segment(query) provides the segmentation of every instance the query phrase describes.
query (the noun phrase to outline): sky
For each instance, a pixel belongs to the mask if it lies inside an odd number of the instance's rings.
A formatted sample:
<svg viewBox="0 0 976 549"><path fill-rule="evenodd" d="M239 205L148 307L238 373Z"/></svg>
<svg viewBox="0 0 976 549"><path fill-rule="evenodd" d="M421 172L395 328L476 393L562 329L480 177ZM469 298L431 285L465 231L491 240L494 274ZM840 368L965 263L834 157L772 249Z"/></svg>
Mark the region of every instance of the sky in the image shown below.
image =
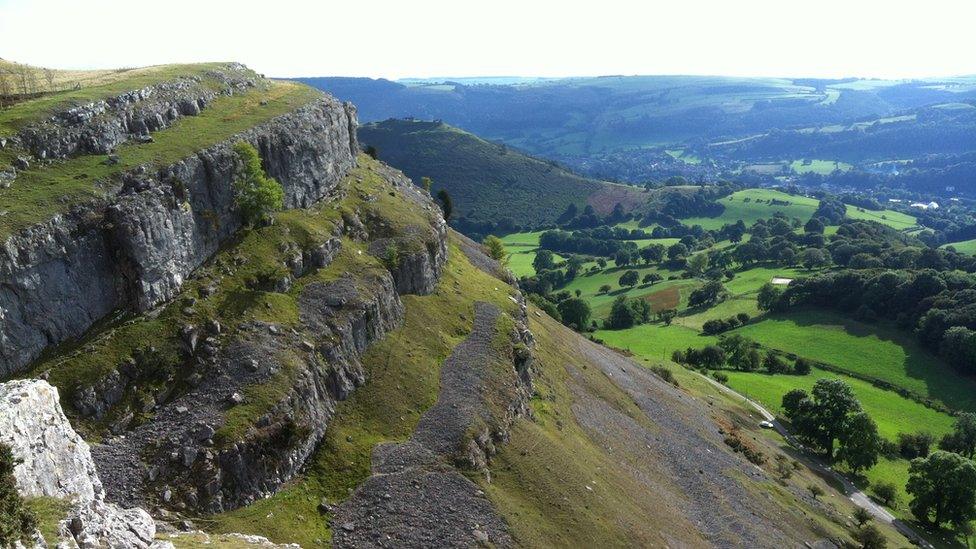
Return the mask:
<svg viewBox="0 0 976 549"><path fill-rule="evenodd" d="M910 78L976 74L976 0L877 1L873 0L642 0L494 0L481 2L429 0L262 1L238 0L0 0L0 58L55 68L112 68L195 61L239 61L266 75L283 77L340 75L394 78L450 76L588 76L618 74L694 74L753 76Z"/></svg>

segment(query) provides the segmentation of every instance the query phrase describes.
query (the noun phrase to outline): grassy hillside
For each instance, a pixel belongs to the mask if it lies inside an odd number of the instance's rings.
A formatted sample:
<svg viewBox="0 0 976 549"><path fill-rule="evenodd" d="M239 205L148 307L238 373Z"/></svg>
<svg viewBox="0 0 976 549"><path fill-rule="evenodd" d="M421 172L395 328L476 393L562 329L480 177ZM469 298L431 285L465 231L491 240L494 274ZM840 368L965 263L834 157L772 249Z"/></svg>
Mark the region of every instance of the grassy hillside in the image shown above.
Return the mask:
<svg viewBox="0 0 976 549"><path fill-rule="evenodd" d="M455 217L478 223L499 223L506 219L512 224L529 228L553 222L573 203L581 210L589 203L601 214L609 213L617 202L632 206L643 203L642 192L637 188L612 184L580 177L550 163L535 159L503 146L491 143L444 123L407 120L388 120L362 126L358 132L362 143L376 147L380 159L402 170L418 184L425 175L433 180L432 193L445 188L453 199Z"/></svg>

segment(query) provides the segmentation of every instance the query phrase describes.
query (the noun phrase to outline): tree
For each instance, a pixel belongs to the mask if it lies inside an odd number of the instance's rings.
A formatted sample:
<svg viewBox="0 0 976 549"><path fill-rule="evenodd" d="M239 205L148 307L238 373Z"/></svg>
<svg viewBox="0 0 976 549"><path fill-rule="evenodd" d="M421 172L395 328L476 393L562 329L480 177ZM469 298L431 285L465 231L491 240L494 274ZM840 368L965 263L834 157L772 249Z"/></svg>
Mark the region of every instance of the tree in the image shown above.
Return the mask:
<svg viewBox="0 0 976 549"><path fill-rule="evenodd" d="M686 245L679 242L674 244L667 249L667 255L670 260L679 260L687 256L689 251Z"/></svg>
<svg viewBox="0 0 976 549"><path fill-rule="evenodd" d="M424 175L421 179L421 184L425 191L429 194L431 193L432 185L432 179Z"/></svg>
<svg viewBox="0 0 976 549"><path fill-rule="evenodd" d="M795 375L807 375L811 372L812 368L812 361L803 357L798 357L795 362L793 369Z"/></svg>
<svg viewBox="0 0 976 549"><path fill-rule="evenodd" d="M762 364L769 374L781 374L789 372L790 369L788 364L784 360L774 353L767 353L764 358Z"/></svg>
<svg viewBox="0 0 976 549"><path fill-rule="evenodd" d="M638 283L639 279L639 272L632 270L627 270L619 279L619 285L624 286L633 287Z"/></svg>
<svg viewBox="0 0 976 549"><path fill-rule="evenodd" d="M700 366L709 369L718 369L725 363L726 359L725 351L721 347L714 345L708 345L699 352L700 359L698 363Z"/></svg>
<svg viewBox="0 0 976 549"><path fill-rule="evenodd" d="M934 437L931 433L925 432L912 433L898 433L898 445L900 455L906 459L910 460L919 457L927 457L930 452L931 445L934 443Z"/></svg>
<svg viewBox="0 0 976 549"><path fill-rule="evenodd" d="M657 313L657 318L661 321L667 326L670 326L673 320L677 315L677 310L672 308L673 309L666 309L662 310Z"/></svg>
<svg viewBox="0 0 976 549"><path fill-rule="evenodd" d="M868 469L877 463L879 456L882 442L875 423L865 412L858 412L847 418L840 436L837 457L848 465L855 474L864 469Z"/></svg>
<svg viewBox="0 0 976 549"><path fill-rule="evenodd" d="M733 335L723 336L719 341L719 345L726 353L728 364L733 368L745 371L752 371L759 367L760 363L760 356L756 349L753 341L738 334L731 334Z"/></svg>
<svg viewBox="0 0 976 549"><path fill-rule="evenodd" d="M823 223L820 219L816 218L812 218L804 225L804 231L807 233L823 234L825 228Z"/></svg>
<svg viewBox="0 0 976 549"><path fill-rule="evenodd" d="M760 289L757 295L757 307L762 311L768 311L773 309L778 301L782 293L781 289L769 282L766 282Z"/></svg>
<svg viewBox="0 0 976 549"><path fill-rule="evenodd" d="M607 323L608 327L612 329L624 329L632 327L636 324L636 316L634 310L628 305L626 296L620 295L614 301L611 307L610 315L608 316Z"/></svg>
<svg viewBox="0 0 976 549"><path fill-rule="evenodd" d="M807 395L805 391L797 389L789 391L783 398L782 404L786 416L791 422L798 437L811 444L820 448L828 458L833 458L834 440L843 438L853 445L863 444L865 448L872 448L872 440L859 440L850 430L857 427L866 428L863 418L857 418L850 426L847 420L862 410L850 386L841 380L824 378L816 381L811 395ZM868 455L867 451L861 453L858 448L852 448L852 460L856 463L863 463ZM864 436L870 438L870 433Z"/></svg>
<svg viewBox="0 0 976 549"><path fill-rule="evenodd" d="M453 203L449 193L444 189L440 189L437 194L437 200L439 201L445 221L449 221L453 210Z"/></svg>
<svg viewBox="0 0 976 549"><path fill-rule="evenodd" d="M611 290L612 289L610 285L606 284L600 286L599 291L600 294L608 294Z"/></svg>
<svg viewBox="0 0 976 549"><path fill-rule="evenodd" d="M533 260L533 267L537 274L545 271L552 270L555 266L554 254L551 250L541 249L536 252L535 258Z"/></svg>
<svg viewBox="0 0 976 549"><path fill-rule="evenodd" d="M959 415L955 421L953 431L945 435L940 442L939 447L944 450L960 454L970 459L976 454L976 414L968 412Z"/></svg>
<svg viewBox="0 0 976 549"><path fill-rule="evenodd" d="M489 257L503 263L507 262L508 256L505 246L501 239L493 235L488 235L482 242L486 249Z"/></svg>
<svg viewBox="0 0 976 549"><path fill-rule="evenodd" d="M803 251L801 263L806 269L813 269L825 265L827 262L827 256L824 251L818 248L808 248Z"/></svg>
<svg viewBox="0 0 976 549"><path fill-rule="evenodd" d="M690 257L687 263L687 267L688 272L695 276L699 276L708 268L708 256L704 253L700 253Z"/></svg>
<svg viewBox="0 0 976 549"><path fill-rule="evenodd" d="M976 518L976 465L970 460L958 454L939 450L931 454L926 458L917 458L912 461L909 468L909 479L905 489L912 497L909 507L916 518L923 522L938 525L949 523L957 526Z"/></svg>
<svg viewBox="0 0 976 549"><path fill-rule="evenodd" d="M14 469L18 462L14 457L9 446L0 443L0 547L11 547L18 541L31 545L29 541L37 527L37 518L25 504L17 490Z"/></svg>
<svg viewBox="0 0 976 549"><path fill-rule="evenodd" d="M711 306L725 297L727 291L720 281L710 280L701 287L693 290L689 296L689 307L706 306Z"/></svg>
<svg viewBox="0 0 976 549"><path fill-rule="evenodd" d="M43 73L45 80L47 84L47 91L54 91L55 72L49 68L44 68Z"/></svg>
<svg viewBox="0 0 976 549"><path fill-rule="evenodd" d="M649 285L661 280L662 278L661 276L655 273L646 273L642 279L642 284Z"/></svg>
<svg viewBox="0 0 976 549"><path fill-rule="evenodd" d="M858 527L862 527L872 519L871 513L862 507L857 507L853 513L853 517L858 526Z"/></svg>
<svg viewBox="0 0 976 549"><path fill-rule="evenodd" d="M640 250L639 254L645 263L649 264L653 262L659 262L663 259L665 252L665 247L660 244L651 244Z"/></svg>
<svg viewBox="0 0 976 549"><path fill-rule="evenodd" d="M236 194L235 201L245 223L250 226L262 224L270 220L272 214L283 207L284 192L280 184L274 179L267 177L261 165L261 159L256 149L249 143L241 141L233 146L238 162L234 184Z"/></svg>
<svg viewBox="0 0 976 549"><path fill-rule="evenodd" d="M891 507L896 501L898 492L897 488L893 483L885 482L881 482L873 484L872 489L876 497L885 505Z"/></svg>
<svg viewBox="0 0 976 549"><path fill-rule="evenodd" d="M861 545L862 549L885 549L887 545L887 541L883 533L875 525L866 525L855 532L852 537Z"/></svg>
<svg viewBox="0 0 976 549"><path fill-rule="evenodd" d="M617 251L614 257L615 261L617 267L621 267L626 266L630 264L632 259L631 255L629 251L624 249L620 249L622 250Z"/></svg>
<svg viewBox="0 0 976 549"><path fill-rule="evenodd" d="M367 145L364 150L365 154L375 160L378 158L378 151L376 147L372 145Z"/></svg>
<svg viewBox="0 0 976 549"><path fill-rule="evenodd" d="M562 319L563 323L578 330L584 330L589 324L591 313L590 305L584 300L577 298L569 298L558 303L557 307Z"/></svg>

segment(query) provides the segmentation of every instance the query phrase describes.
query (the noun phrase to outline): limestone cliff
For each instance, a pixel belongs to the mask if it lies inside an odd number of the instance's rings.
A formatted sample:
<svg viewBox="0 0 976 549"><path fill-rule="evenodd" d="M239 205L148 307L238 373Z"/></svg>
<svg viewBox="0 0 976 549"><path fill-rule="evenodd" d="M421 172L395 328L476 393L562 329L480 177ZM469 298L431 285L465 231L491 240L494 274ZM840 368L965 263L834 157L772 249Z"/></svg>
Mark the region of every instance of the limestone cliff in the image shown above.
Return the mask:
<svg viewBox="0 0 976 549"><path fill-rule="evenodd" d="M174 296L190 273L214 253L240 226L232 189L236 160L231 147L240 140L248 141L259 150L266 171L284 186L286 208L305 207L327 196L356 162L355 109L325 95L315 101L168 165L141 166L103 183L108 189L102 198L94 199L13 234L0 244L0 377L21 371L47 347L78 336L114 309L145 311ZM127 139L152 139L148 131L165 127L178 117L197 115L217 91L202 91L190 81L180 81L136 91L80 109L73 108L25 130L15 139L39 156L56 157L109 150ZM224 94L249 86L245 77L228 78Z"/></svg>

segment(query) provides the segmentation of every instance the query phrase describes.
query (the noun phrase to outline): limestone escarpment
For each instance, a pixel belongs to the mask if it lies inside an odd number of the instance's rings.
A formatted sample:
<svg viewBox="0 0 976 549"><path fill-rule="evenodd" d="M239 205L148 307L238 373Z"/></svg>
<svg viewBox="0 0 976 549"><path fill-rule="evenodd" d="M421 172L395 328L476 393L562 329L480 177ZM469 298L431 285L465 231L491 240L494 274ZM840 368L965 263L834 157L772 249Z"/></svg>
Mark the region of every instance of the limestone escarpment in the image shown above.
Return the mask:
<svg viewBox="0 0 976 549"><path fill-rule="evenodd" d="M122 307L141 312L174 296L190 273L211 255L241 226L233 201L232 183L236 159L231 146L242 139L253 144L260 152L266 171L284 186L286 207L305 207L326 196L356 163L355 110L329 97L323 97L287 114L280 116L171 165L137 169L127 173L111 187L105 198L91 201L9 237L0 247L0 377L20 371L47 347L77 336L111 311Z"/></svg>

